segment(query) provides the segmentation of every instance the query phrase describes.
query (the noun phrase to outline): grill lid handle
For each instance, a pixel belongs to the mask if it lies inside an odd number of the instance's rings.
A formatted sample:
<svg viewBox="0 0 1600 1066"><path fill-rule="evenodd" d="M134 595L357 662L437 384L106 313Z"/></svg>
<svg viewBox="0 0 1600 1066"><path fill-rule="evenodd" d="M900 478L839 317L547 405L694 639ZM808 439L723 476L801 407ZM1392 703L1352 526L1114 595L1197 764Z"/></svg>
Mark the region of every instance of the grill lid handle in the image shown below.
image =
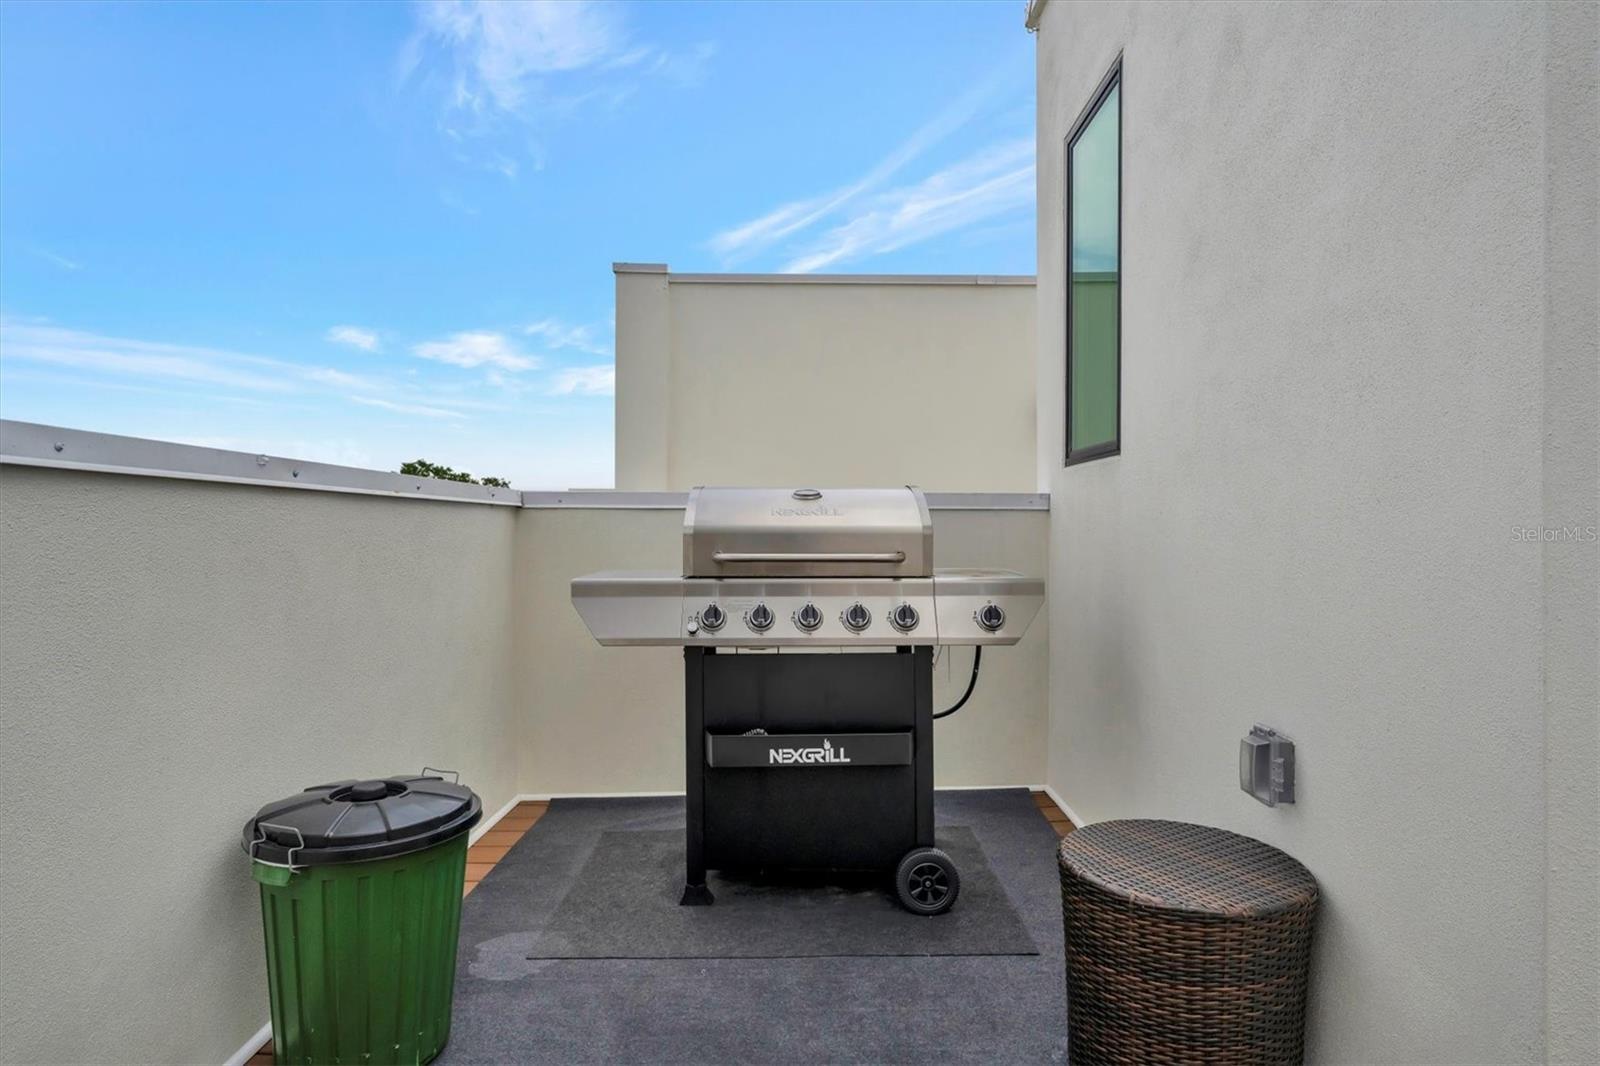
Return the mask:
<svg viewBox="0 0 1600 1066"><path fill-rule="evenodd" d="M711 556L716 563L793 563L800 562L823 563L901 563L907 558L904 551L878 552L810 552L786 553L714 551Z"/></svg>

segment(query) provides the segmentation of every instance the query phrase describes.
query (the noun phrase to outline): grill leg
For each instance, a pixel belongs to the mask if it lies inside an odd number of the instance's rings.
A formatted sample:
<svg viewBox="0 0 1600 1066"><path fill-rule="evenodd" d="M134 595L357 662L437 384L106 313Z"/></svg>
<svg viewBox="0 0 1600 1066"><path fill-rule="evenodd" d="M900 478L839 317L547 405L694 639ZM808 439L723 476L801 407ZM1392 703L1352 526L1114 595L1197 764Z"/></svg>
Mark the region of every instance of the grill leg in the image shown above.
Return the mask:
<svg viewBox="0 0 1600 1066"><path fill-rule="evenodd" d="M704 853L704 793L705 747L703 693L704 656L709 653L704 648L686 647L684 651L685 658L686 786L686 860L685 887L679 905L702 906L713 904L714 898L707 886Z"/></svg>
<svg viewBox="0 0 1600 1066"><path fill-rule="evenodd" d="M920 646L914 649L915 721L916 836L917 844L922 847L933 847L935 843L933 803L933 745L932 690L933 680L932 647Z"/></svg>

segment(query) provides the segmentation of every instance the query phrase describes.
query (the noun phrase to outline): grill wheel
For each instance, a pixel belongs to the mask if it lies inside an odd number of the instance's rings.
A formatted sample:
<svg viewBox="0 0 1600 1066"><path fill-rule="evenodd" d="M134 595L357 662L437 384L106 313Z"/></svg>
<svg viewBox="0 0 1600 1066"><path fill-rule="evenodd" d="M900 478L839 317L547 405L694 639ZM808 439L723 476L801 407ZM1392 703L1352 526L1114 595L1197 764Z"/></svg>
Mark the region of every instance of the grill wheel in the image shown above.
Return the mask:
<svg viewBox="0 0 1600 1066"><path fill-rule="evenodd" d="M901 904L912 913L927 916L942 914L953 906L960 891L960 877L955 865L947 854L936 848L916 848L903 857L898 865L895 876L896 893Z"/></svg>

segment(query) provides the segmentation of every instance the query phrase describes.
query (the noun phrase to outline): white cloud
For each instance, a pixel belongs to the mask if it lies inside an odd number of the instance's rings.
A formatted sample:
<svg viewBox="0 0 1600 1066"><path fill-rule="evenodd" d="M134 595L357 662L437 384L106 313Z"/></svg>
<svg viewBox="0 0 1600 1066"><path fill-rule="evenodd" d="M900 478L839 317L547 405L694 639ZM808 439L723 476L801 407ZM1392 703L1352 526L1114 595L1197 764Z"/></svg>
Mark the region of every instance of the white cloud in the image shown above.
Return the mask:
<svg viewBox="0 0 1600 1066"><path fill-rule="evenodd" d="M412 349L417 356L466 368L488 365L510 371L522 371L535 368L540 361L516 350L503 334L485 331L469 331L452 334L449 338L417 344Z"/></svg>
<svg viewBox="0 0 1600 1066"><path fill-rule="evenodd" d="M484 384L509 398L516 398L529 391L532 387L524 380L514 375L510 375L492 367L484 374Z"/></svg>
<svg viewBox="0 0 1600 1066"><path fill-rule="evenodd" d="M195 392L182 387L186 383L162 381L139 383L98 378L92 373L80 374L62 372L52 369L23 369L7 358L0 361L0 377L6 383L31 382L50 385L79 392L88 390L161 396L182 396L191 400L220 404L225 403L279 411L312 409L304 405L286 400L280 394L248 395L234 394L223 391ZM0 385L0 397L5 386Z"/></svg>
<svg viewBox="0 0 1600 1066"><path fill-rule="evenodd" d="M524 334L541 338L552 349L571 348L597 355L610 355L610 348L599 341L591 327L569 325L553 318L547 318L524 327Z"/></svg>
<svg viewBox="0 0 1600 1066"><path fill-rule="evenodd" d="M658 48L647 48L645 57L650 61L644 66L647 73L660 76L681 87L693 87L702 82L712 59L717 54L718 46L713 41L701 41L680 52L671 52Z"/></svg>
<svg viewBox="0 0 1600 1066"><path fill-rule="evenodd" d="M326 339L330 342L347 346L371 353L379 351L381 345L379 335L374 331L351 325L338 325L327 330Z"/></svg>
<svg viewBox="0 0 1600 1066"><path fill-rule="evenodd" d="M870 198L839 224L825 232L783 267L784 272L805 273L850 260L892 251L971 224L1032 206L1035 198L1034 142L1031 138L995 144L912 185L896 188Z"/></svg>
<svg viewBox="0 0 1600 1066"><path fill-rule="evenodd" d="M489 170L499 173L508 180L515 180L520 170L520 164L516 161L496 151L485 164Z"/></svg>
<svg viewBox="0 0 1600 1066"><path fill-rule="evenodd" d="M529 0L517 3L435 0L420 7L420 21L425 32L450 44L459 62L453 92L456 105L476 110L489 106L515 113L526 101L537 76L589 67L621 51L621 30L617 9L587 0Z"/></svg>
<svg viewBox="0 0 1600 1066"><path fill-rule="evenodd" d="M399 403L379 398L352 395L346 398L354 403L400 413L436 418L465 418L464 414L458 411L418 404Z"/></svg>
<svg viewBox="0 0 1600 1066"><path fill-rule="evenodd" d="M82 269L81 263L68 257L44 248L31 248L32 253L63 270L74 272Z"/></svg>
<svg viewBox="0 0 1600 1066"><path fill-rule="evenodd" d="M386 386L382 382L330 368L316 367L301 368L304 377L309 381L342 389L354 389L366 391L382 391Z"/></svg>
<svg viewBox="0 0 1600 1066"><path fill-rule="evenodd" d="M729 261L754 253L822 218L860 192L863 184L858 183L823 197L785 204L762 216L713 236L708 243L709 248Z"/></svg>
<svg viewBox="0 0 1600 1066"><path fill-rule="evenodd" d="M622 5L598 0L429 0L417 6L417 28L397 56L396 71L401 83L413 79L442 94L444 113L440 131L460 145L465 139L500 132L504 117L532 125L569 119L585 106L615 107L628 100L645 78L686 86L696 84L716 49L713 42L701 42L679 52L631 39ZM500 153L469 163L515 178L519 163Z"/></svg>
<svg viewBox="0 0 1600 1066"><path fill-rule="evenodd" d="M0 358L113 373L128 376L220 385L253 391L280 392L293 391L300 368L270 360L214 349L104 336L59 327L24 324L0 321Z"/></svg>
<svg viewBox="0 0 1600 1066"><path fill-rule="evenodd" d="M464 215L475 217L480 213L478 208L448 189L440 189L439 194L440 201L443 205Z"/></svg>
<svg viewBox="0 0 1600 1066"><path fill-rule="evenodd" d="M714 235L707 246L729 263L747 258L831 216L863 195L881 186L902 169L971 121L1000 88L1006 73L1001 72L971 88L949 106L914 132L859 178L828 193L782 205L757 218Z"/></svg>
<svg viewBox="0 0 1600 1066"><path fill-rule="evenodd" d="M440 384L419 385L209 347L156 342L102 335L7 317L0 319L0 365L11 376L19 364L37 364L111 376L111 381L90 380L85 384L96 387L182 387L193 398L194 385L209 385L260 395L276 409L287 410L294 404L288 396L327 397L402 413L439 418L465 418L464 411L498 409ZM207 401L240 399L208 394ZM114 379L130 379L148 384L136 385ZM526 370L536 363L528 359Z"/></svg>
<svg viewBox="0 0 1600 1066"><path fill-rule="evenodd" d="M596 366L567 368L553 375L549 391L553 395L609 396L615 393L615 365Z"/></svg>
<svg viewBox="0 0 1600 1066"><path fill-rule="evenodd" d="M658 56L658 50L652 46L644 45L632 48L625 52L615 56L603 63L601 69L606 70L612 70L625 69L645 65L646 61L654 59Z"/></svg>

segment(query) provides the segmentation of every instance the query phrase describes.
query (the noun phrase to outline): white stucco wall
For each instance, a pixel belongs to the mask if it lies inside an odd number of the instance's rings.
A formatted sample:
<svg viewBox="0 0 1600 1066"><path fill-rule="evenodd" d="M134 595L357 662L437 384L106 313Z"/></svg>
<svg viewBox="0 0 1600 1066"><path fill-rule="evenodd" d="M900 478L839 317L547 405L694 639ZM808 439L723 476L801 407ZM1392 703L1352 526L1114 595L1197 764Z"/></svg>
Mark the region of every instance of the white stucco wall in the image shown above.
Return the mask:
<svg viewBox="0 0 1600 1066"><path fill-rule="evenodd" d="M7 788L0 812L0 1056L5 1062L222 1062L268 1019L257 891L238 843L243 825L261 804L326 780L419 771L424 764L458 769L493 812L518 792L513 736L511 567L515 509L5 467L0 479L0 734Z"/></svg>
<svg viewBox="0 0 1600 1066"><path fill-rule="evenodd" d="M1352 1062L1594 1061L1596 544L1522 542L1514 527L1595 523L1594 5L1155 4L1049 3L1039 35L1039 467L1052 496L1049 781L1085 819L1158 815L1226 826L1279 845L1312 868L1324 888L1308 1039L1314 1060ZM1123 53L1122 455L1063 469L1063 139L1117 53ZM1237 790L1236 743L1254 721L1278 727L1298 743L1300 803L1270 811Z"/></svg>
<svg viewBox="0 0 1600 1066"><path fill-rule="evenodd" d="M974 278L669 274L664 268L617 264L617 488L642 490L685 489L701 484L820 484L840 487L914 483L935 491L1034 491L1034 292L1031 278Z"/></svg>
<svg viewBox="0 0 1600 1066"><path fill-rule="evenodd" d="M1545 9L1545 236L1542 514L1551 525L1595 526L1600 518L1600 445L1596 440L1600 401L1600 4L1563 4ZM1593 544L1554 542L1541 545L1543 568L1546 916L1545 1012L1548 1060L1555 1062L1600 1062L1600 809L1600 689L1595 672L1600 656L1600 621L1597 617L1597 547Z"/></svg>
<svg viewBox="0 0 1600 1066"><path fill-rule="evenodd" d="M585 573L619 567L676 571L681 567L683 511L558 508L524 510L517 528L517 599L521 654L517 666L523 705L522 779L531 793L683 791L683 661L677 648L599 647L569 602L571 579ZM987 648L976 693L964 709L935 728L936 787L1034 785L1043 781L1048 628L1043 611L1017 646ZM1039 575L1044 570L1048 515L1038 511L934 511L936 565L943 567L987 566ZM934 704L947 707L962 695L970 673L970 648L944 649L935 668Z"/></svg>

